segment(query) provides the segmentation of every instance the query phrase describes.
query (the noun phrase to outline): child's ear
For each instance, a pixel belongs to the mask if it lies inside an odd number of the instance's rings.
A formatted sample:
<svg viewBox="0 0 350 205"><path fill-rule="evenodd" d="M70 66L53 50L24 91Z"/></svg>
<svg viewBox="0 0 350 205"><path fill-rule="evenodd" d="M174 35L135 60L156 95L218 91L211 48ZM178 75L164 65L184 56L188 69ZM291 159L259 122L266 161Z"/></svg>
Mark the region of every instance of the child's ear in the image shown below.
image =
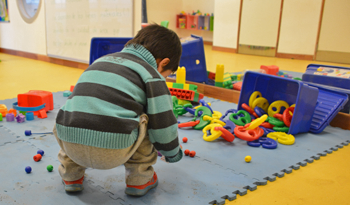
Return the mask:
<svg viewBox="0 0 350 205"><path fill-rule="evenodd" d="M169 64L170 60L169 58L165 58L163 59L156 59L157 65L157 69L159 73L163 73L162 72L165 66Z"/></svg>

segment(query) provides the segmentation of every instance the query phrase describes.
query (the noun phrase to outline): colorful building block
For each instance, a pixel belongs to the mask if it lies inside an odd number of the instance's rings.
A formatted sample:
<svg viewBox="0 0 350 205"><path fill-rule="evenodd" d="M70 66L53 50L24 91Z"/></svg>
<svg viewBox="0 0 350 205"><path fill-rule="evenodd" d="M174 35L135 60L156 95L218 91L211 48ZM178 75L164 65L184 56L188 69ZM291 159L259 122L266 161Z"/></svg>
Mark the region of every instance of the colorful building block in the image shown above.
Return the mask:
<svg viewBox="0 0 350 205"><path fill-rule="evenodd" d="M266 74L274 75L278 75L277 74L279 71L279 67L275 65L265 66L266 65L261 65L260 68L261 69L265 70Z"/></svg>
<svg viewBox="0 0 350 205"><path fill-rule="evenodd" d="M186 71L185 67L181 67L180 69L180 66L176 72L176 83L186 84Z"/></svg>
<svg viewBox="0 0 350 205"><path fill-rule="evenodd" d="M190 101L194 101L197 102L204 97L204 95L197 92L191 90L187 90L174 88L169 88L169 90L172 96L176 96L179 99Z"/></svg>
<svg viewBox="0 0 350 205"><path fill-rule="evenodd" d="M223 87L224 77L224 65L222 64L217 64L216 68L215 79L215 86L219 87Z"/></svg>
<svg viewBox="0 0 350 205"><path fill-rule="evenodd" d="M8 112L8 110L5 104L0 104L0 113L1 113L4 118Z"/></svg>
<svg viewBox="0 0 350 205"><path fill-rule="evenodd" d="M8 113L12 113L14 116L15 118L17 115L17 111L15 109L11 108L8 112Z"/></svg>

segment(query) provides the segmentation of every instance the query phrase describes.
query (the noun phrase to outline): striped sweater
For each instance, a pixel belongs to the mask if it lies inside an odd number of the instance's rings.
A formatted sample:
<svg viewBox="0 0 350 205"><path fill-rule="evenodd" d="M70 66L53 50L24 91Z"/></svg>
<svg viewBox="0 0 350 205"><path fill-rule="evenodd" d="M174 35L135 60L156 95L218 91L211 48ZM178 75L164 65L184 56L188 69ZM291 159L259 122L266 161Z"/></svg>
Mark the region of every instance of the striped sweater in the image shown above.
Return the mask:
<svg viewBox="0 0 350 205"><path fill-rule="evenodd" d="M172 110L172 100L164 78L157 70L156 60L153 56L147 49L140 45L131 45L126 47L120 52L104 56L98 59L83 72L78 81L72 94L59 111L56 120L56 124L58 136L61 140L68 142L109 149L122 149L131 146L136 140L138 136L138 130L139 118L142 113L146 113L149 117L148 128L149 139L160 153L163 154L168 162L178 162L182 157L182 152L179 146L177 127L177 121Z"/></svg>

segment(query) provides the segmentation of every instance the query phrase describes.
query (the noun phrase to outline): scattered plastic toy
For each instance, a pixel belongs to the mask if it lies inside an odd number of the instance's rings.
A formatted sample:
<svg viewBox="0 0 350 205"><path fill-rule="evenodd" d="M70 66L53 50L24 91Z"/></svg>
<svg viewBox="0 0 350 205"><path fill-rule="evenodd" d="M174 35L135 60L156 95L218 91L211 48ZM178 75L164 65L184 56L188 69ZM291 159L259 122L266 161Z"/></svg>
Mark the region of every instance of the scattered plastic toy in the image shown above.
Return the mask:
<svg viewBox="0 0 350 205"><path fill-rule="evenodd" d="M183 137L182 140L184 143L187 143L188 139L187 137Z"/></svg>
<svg viewBox="0 0 350 205"><path fill-rule="evenodd" d="M44 155L44 151L43 150L39 150L38 149L37 154L40 154L42 157Z"/></svg>
<svg viewBox="0 0 350 205"><path fill-rule="evenodd" d="M48 165L47 168L48 172L52 172L53 170L53 166L52 165Z"/></svg>
<svg viewBox="0 0 350 205"><path fill-rule="evenodd" d="M32 169L30 166L29 166L25 167L26 174L27 173L31 173Z"/></svg>
<svg viewBox="0 0 350 205"><path fill-rule="evenodd" d="M246 143L249 144L247 145L254 147L260 147L260 144L263 148L270 149L276 149L277 147L277 142L274 140L270 138L265 137L261 137L257 140L252 141Z"/></svg>
<svg viewBox="0 0 350 205"><path fill-rule="evenodd" d="M190 150L186 149L184 152L184 153L187 157L190 153Z"/></svg>
<svg viewBox="0 0 350 205"><path fill-rule="evenodd" d="M32 133L31 130L25 130L25 135L28 136L32 135L33 134L53 134L53 132L39 133Z"/></svg>
<svg viewBox="0 0 350 205"><path fill-rule="evenodd" d="M251 159L251 155L250 157L249 155L245 157L245 160L248 164L250 162L252 158Z"/></svg>
<svg viewBox="0 0 350 205"><path fill-rule="evenodd" d="M39 161L41 160L42 156L41 154L38 154L33 157L34 161L38 162Z"/></svg>
<svg viewBox="0 0 350 205"><path fill-rule="evenodd" d="M195 151L190 151L189 156L191 157L195 157L196 153Z"/></svg>

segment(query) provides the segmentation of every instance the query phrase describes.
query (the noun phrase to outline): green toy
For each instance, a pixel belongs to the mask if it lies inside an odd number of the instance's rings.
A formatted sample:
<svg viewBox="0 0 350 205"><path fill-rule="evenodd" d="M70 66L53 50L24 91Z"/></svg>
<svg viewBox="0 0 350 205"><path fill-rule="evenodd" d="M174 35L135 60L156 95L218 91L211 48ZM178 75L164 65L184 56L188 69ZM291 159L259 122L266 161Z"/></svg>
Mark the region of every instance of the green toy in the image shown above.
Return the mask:
<svg viewBox="0 0 350 205"><path fill-rule="evenodd" d="M232 113L229 117L229 119L237 125L241 126L245 126L244 125L251 122L251 118L249 113L243 110L240 110L236 113ZM238 118L239 119L235 119L236 115ZM243 113L243 117L239 115L242 115Z"/></svg>
<svg viewBox="0 0 350 205"><path fill-rule="evenodd" d="M200 106L202 107L197 108L195 112L195 116L193 120L194 121L195 121L198 115L199 111L202 111L202 115L201 115L199 124L195 125L193 128L197 130L201 130L206 126L209 124L210 124L210 120L207 121L203 120L203 117L206 115L212 117L212 113L210 109L204 106Z"/></svg>

